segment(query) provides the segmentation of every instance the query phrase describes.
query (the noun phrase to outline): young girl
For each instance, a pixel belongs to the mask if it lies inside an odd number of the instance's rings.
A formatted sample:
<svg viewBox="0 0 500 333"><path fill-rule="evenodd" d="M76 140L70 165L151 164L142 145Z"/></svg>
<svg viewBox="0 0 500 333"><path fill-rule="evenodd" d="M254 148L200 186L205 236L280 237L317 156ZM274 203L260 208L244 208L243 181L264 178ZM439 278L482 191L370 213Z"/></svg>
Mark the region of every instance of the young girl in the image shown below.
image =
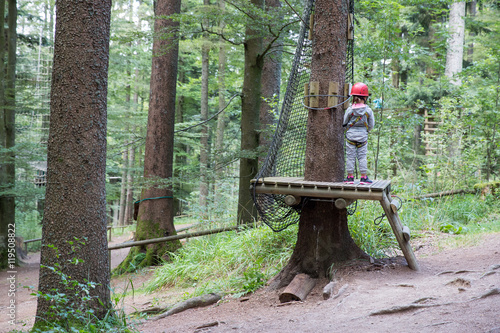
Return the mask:
<svg viewBox="0 0 500 333"><path fill-rule="evenodd" d="M343 126L348 128L345 136L347 141L346 148L346 168L348 175L345 182L352 184L354 183L354 176L355 162L357 157L359 164L359 170L361 174L360 184L369 184L373 182L367 176L367 148L368 134L373 128L375 123L373 113L370 107L365 104L369 95L367 85L360 82L353 85L351 90L352 104L345 112Z"/></svg>

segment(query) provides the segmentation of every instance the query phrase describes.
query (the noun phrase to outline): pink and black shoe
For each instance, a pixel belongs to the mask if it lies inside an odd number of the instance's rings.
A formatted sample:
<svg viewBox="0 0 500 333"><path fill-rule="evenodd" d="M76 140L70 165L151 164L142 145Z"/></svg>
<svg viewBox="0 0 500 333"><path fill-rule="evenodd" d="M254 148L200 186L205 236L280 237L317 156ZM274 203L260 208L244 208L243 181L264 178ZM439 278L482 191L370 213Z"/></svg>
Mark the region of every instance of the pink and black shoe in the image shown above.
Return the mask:
<svg viewBox="0 0 500 333"><path fill-rule="evenodd" d="M360 184L364 184L363 185L367 184L371 184L374 182L367 177L362 177L360 180Z"/></svg>
<svg viewBox="0 0 500 333"><path fill-rule="evenodd" d="M347 177L344 181L344 183L350 184L354 184L354 177Z"/></svg>

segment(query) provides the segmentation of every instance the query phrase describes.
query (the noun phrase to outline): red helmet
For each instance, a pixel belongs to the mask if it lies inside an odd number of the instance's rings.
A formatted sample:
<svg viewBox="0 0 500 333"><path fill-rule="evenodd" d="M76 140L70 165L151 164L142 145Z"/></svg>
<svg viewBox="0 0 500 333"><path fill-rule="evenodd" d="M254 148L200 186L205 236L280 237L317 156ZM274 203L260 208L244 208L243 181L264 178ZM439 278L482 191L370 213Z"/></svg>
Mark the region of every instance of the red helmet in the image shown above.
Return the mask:
<svg viewBox="0 0 500 333"><path fill-rule="evenodd" d="M355 83L352 87L350 95L363 96L369 97L369 91L367 85L363 83L359 82L357 83Z"/></svg>

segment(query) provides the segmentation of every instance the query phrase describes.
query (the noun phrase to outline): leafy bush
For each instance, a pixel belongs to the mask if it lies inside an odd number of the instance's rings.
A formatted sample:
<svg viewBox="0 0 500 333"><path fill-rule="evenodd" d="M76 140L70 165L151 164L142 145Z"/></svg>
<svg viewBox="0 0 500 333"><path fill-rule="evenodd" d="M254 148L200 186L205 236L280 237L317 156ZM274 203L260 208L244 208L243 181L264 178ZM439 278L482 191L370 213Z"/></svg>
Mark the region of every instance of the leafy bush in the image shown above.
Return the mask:
<svg viewBox="0 0 500 333"><path fill-rule="evenodd" d="M99 285L91 281L87 281L81 282L62 272L62 268L61 264L57 263L53 267L42 265L39 267L48 269L57 275L60 279L62 290L56 289L52 289L49 294L39 291L34 291L31 295L47 300L50 304L50 310L46 315L50 320L36 323L31 332L103 332L133 332L136 331L128 327L124 313L118 310L110 309L102 319L97 318L94 314L94 310L92 306L96 301L103 306L102 301L96 296L91 296L91 290ZM67 242L76 251L85 243L77 239ZM68 264L73 265L81 264L83 260L76 258L68 260ZM59 258L60 256L58 248L52 245L46 245L54 251L54 256ZM119 299L115 299L117 305Z"/></svg>

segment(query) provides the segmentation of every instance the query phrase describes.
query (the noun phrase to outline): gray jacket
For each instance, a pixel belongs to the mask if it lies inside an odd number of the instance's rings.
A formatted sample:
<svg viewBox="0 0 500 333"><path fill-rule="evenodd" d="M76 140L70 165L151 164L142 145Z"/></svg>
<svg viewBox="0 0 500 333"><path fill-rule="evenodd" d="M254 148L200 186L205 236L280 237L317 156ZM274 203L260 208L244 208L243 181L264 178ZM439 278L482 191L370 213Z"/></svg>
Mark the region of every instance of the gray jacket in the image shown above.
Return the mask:
<svg viewBox="0 0 500 333"><path fill-rule="evenodd" d="M368 133L374 128L375 122L373 112L369 106L365 105L361 107L354 108L351 106L347 109L344 115L344 119L343 126L345 126L347 130L346 133L346 138L351 141L358 142L364 142L368 140ZM362 118L358 121L355 121L360 117Z"/></svg>

